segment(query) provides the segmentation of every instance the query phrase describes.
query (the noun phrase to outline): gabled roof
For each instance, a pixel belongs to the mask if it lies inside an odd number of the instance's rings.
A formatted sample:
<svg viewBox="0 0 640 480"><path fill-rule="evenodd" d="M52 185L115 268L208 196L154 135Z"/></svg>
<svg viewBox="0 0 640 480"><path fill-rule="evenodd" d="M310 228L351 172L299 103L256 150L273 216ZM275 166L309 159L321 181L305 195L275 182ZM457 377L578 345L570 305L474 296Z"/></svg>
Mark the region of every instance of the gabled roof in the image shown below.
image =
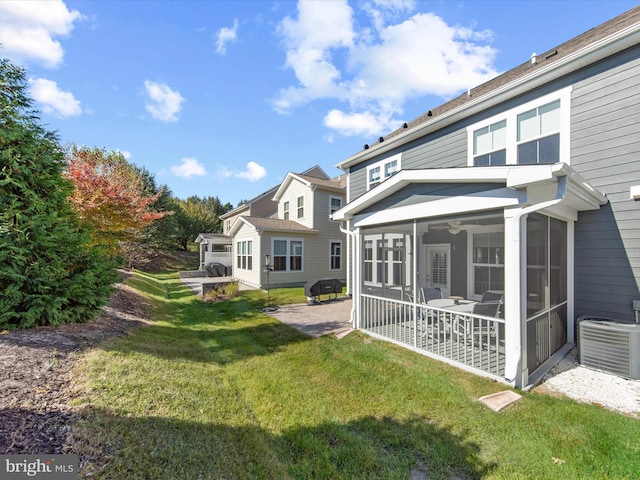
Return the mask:
<svg viewBox="0 0 640 480"><path fill-rule="evenodd" d="M318 230L309 228L294 221L275 218L268 218L241 216L235 221L228 235L234 236L241 227L243 225L247 225L254 230L261 233L265 231L272 232L276 232L302 234L314 234L318 233Z"/></svg>
<svg viewBox="0 0 640 480"><path fill-rule="evenodd" d="M203 233L199 233L194 242L197 243L225 244L230 244L232 239L228 236L223 234Z"/></svg>
<svg viewBox="0 0 640 480"><path fill-rule="evenodd" d="M348 220L384 199L410 185L418 183L429 184L439 183L462 184L473 183L496 184L496 195L508 200L508 204L515 205L521 202L517 191L532 185L545 183L554 184L561 178L566 176L569 183L570 201L576 211L595 209L607 203L607 198L567 165L563 163L543 165L519 165L476 167L466 167L402 170L337 211L330 217L334 220ZM478 209L478 203L464 206L469 210ZM501 205L493 204L496 208Z"/></svg>
<svg viewBox="0 0 640 480"><path fill-rule="evenodd" d="M220 219L224 220L230 218L250 209L251 205L256 202L267 197L271 198L277 192L281 185L281 184L272 187L268 190L253 198L245 202L233 209L220 216ZM329 178L323 170L317 165L316 165L304 171L301 175L314 174L311 178L322 179L327 179Z"/></svg>
<svg viewBox="0 0 640 480"><path fill-rule="evenodd" d="M341 175L333 179L323 179L303 174L298 174L289 172L272 199L275 201L279 201L281 197L293 180L297 180L308 187L332 191L339 193L346 191L346 174Z"/></svg>
<svg viewBox="0 0 640 480"><path fill-rule="evenodd" d="M432 109L384 137L382 142L378 141L335 166L343 170L422 137L526 92L640 43L640 5L574 38L535 57L535 63L530 60L474 88L452 100Z"/></svg>

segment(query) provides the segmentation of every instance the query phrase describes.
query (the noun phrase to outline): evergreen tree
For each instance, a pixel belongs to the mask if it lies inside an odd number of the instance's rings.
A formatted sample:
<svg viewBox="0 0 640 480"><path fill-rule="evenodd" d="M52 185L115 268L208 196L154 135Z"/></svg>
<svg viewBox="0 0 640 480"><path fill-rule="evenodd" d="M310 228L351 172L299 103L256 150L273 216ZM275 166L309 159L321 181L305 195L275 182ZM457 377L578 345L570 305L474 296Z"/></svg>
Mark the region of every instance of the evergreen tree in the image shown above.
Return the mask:
<svg viewBox="0 0 640 480"><path fill-rule="evenodd" d="M72 184L62 176L65 158L56 134L48 131L39 125L40 120L26 92L26 76L24 70L3 59L0 63L0 328L26 328L36 326L87 321L97 315L101 306L107 302L117 275L113 258L107 256L99 249L89 247L91 239L67 200L73 190Z"/></svg>

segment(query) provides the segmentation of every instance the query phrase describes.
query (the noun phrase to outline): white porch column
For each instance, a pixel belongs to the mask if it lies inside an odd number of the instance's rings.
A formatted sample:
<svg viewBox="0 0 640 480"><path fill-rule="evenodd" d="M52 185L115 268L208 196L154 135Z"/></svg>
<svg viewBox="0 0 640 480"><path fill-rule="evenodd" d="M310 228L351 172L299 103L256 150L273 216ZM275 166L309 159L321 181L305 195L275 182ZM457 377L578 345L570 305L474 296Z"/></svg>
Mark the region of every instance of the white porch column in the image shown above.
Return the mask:
<svg viewBox="0 0 640 480"><path fill-rule="evenodd" d="M575 319L575 290L574 292L575 287L574 246L575 246L574 233L575 221L567 221L567 342L576 344Z"/></svg>
<svg viewBox="0 0 640 480"><path fill-rule="evenodd" d="M353 247L352 284L353 289L352 302L352 322L353 327L359 329L361 325L361 307L362 303L361 294L362 290L361 287L362 283L361 280L362 264L361 260L362 250L361 228L355 228L353 241L352 245Z"/></svg>
<svg viewBox="0 0 640 480"><path fill-rule="evenodd" d="M526 222L522 221L523 213L522 208L513 208L504 210L505 232L505 280L505 378L516 387L521 387L527 384L528 376L526 365L526 304L523 300L526 287Z"/></svg>

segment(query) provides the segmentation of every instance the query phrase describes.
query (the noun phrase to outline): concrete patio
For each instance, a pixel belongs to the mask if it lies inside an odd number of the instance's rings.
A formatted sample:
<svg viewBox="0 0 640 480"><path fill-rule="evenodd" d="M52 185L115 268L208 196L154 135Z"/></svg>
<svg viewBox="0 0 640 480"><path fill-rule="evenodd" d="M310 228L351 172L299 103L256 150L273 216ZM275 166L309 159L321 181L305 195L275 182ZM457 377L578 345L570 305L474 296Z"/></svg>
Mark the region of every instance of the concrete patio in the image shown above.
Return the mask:
<svg viewBox="0 0 640 480"><path fill-rule="evenodd" d="M268 312L269 315L311 337L318 337L331 334L339 334L347 332L352 327L349 322L352 302L350 298L343 297L335 300L326 301L316 304L303 304L287 305L279 307L276 311Z"/></svg>

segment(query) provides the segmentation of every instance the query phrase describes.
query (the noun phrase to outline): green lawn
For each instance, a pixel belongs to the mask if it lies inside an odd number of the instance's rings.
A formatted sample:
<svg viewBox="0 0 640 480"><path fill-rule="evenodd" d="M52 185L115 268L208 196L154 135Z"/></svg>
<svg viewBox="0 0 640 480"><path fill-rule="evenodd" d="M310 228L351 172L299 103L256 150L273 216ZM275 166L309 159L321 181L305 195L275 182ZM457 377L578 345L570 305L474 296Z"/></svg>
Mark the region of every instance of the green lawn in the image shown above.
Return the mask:
<svg viewBox="0 0 640 480"><path fill-rule="evenodd" d="M480 396L502 390L506 387L357 332L340 340L330 337L310 339L260 312L267 298L262 292L246 292L232 301L207 304L192 295L174 275L136 274L128 283L143 292L154 303L156 322L124 338L113 340L87 355L76 372L83 390L81 419L73 429L77 447L88 462L82 473L93 478L124 479L299 479L353 479L582 478L636 478L640 469L640 421L593 406L533 393L523 393L523 399L497 414L476 400ZM301 290L272 290L272 304L305 301Z"/></svg>

